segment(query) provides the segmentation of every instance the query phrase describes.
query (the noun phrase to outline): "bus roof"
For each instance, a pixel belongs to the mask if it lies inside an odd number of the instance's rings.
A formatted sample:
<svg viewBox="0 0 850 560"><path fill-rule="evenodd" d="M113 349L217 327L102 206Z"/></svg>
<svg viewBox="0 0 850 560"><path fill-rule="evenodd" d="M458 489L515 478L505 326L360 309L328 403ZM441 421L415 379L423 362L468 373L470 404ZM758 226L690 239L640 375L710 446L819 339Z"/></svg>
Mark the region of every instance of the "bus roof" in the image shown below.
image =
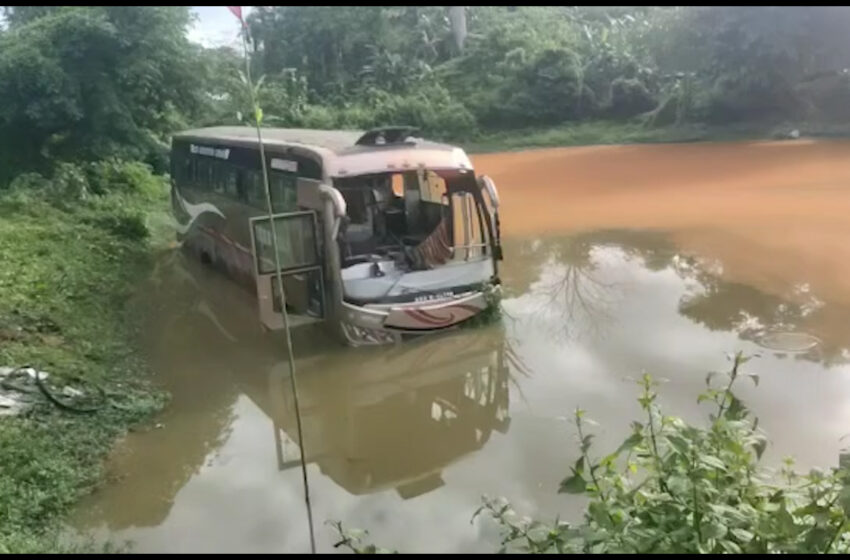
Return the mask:
<svg viewBox="0 0 850 560"><path fill-rule="evenodd" d="M401 170L418 167L462 169L470 170L473 166L462 149L451 145L433 142L407 136L408 127L389 127L370 131L262 128L264 146L272 148L301 147L323 155L325 172L331 177L353 176L371 173L385 172L389 169ZM174 135L175 140L202 142L257 148L256 128L243 126L221 126L183 131ZM374 142L377 134L385 130L392 142L380 144Z"/></svg>
<svg viewBox="0 0 850 560"><path fill-rule="evenodd" d="M384 150L393 146L408 148L419 147L432 150L436 149L453 150L454 146L424 140L416 138L414 143L404 143L385 145L358 145L357 141L365 135L367 131L352 130L289 129L284 128L263 128L262 132L264 145L290 145L294 144L324 148L338 155L345 155L376 150ZM175 134L175 138L202 140L232 141L241 144L247 143L256 145L256 131L255 127L239 126L218 126L183 131Z"/></svg>

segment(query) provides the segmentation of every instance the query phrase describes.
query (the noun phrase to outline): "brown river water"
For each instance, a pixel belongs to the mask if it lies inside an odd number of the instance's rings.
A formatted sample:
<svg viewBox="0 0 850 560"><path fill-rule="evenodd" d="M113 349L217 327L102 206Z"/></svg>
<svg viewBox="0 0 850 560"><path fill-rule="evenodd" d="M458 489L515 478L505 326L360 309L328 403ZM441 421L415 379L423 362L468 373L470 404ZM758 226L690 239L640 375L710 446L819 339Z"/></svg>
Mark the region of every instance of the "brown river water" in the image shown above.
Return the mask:
<svg viewBox="0 0 850 560"><path fill-rule="evenodd" d="M334 345L318 329L297 331L294 342L318 550L331 551L336 536L324 522L331 519L369 531L373 542L407 552L494 551L499 536L491 523L470 520L483 494L505 496L529 516L576 518L582 503L556 491L578 454L570 414L578 405L599 423L595 445L603 452L618 446L639 414L635 379L645 371L665 380L659 396L666 413L697 421L707 412L695 403L708 371L728 368L727 353L740 350L761 355L746 365L760 376L759 387L743 383L738 391L770 438L768 463L793 454L801 467L835 465L850 428L850 142L801 140L784 142L586 147L480 155L473 158L478 170L494 178L502 199L504 311L500 324L433 337L395 347L351 349ZM240 289L173 251L163 255L142 294L151 321L144 341L158 380L174 397L156 426L131 434L116 447L107 464L108 482L80 504L69 524L69 537L128 542L136 552L300 552L309 550L288 368L283 339L260 333L253 300ZM810 344L790 348L788 332Z"/></svg>

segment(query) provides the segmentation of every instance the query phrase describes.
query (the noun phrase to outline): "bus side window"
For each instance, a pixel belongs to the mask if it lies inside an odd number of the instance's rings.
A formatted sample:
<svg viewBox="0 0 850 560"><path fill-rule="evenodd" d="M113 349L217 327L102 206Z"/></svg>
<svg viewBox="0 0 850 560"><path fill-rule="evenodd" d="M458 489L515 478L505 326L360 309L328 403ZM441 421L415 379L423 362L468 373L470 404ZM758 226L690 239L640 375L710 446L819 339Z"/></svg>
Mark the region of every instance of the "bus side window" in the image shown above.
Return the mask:
<svg viewBox="0 0 850 560"><path fill-rule="evenodd" d="M185 180L187 185L191 186L195 186L197 181L197 167L196 163L195 158L191 156L186 156L186 176Z"/></svg>
<svg viewBox="0 0 850 560"><path fill-rule="evenodd" d="M269 177L272 203L274 212L288 212L296 210L297 202L296 179L296 175L292 173L285 173L277 171L272 171Z"/></svg>
<svg viewBox="0 0 850 560"><path fill-rule="evenodd" d="M198 189L202 191L210 191L212 186L211 184L212 180L211 174L212 170L209 160L198 158L196 161L196 184Z"/></svg>
<svg viewBox="0 0 850 560"><path fill-rule="evenodd" d="M258 208L262 208L265 200L262 189L262 180L259 172L252 170L250 171L245 171L243 176L244 180L248 203Z"/></svg>
<svg viewBox="0 0 850 560"><path fill-rule="evenodd" d="M222 179L224 184L224 189L227 195L233 199L236 200L240 199L240 195L237 183L237 172L235 168L227 162L220 164L223 175Z"/></svg>
<svg viewBox="0 0 850 560"><path fill-rule="evenodd" d="M248 194L248 186L247 179L248 175L247 171L238 168L234 168L236 183L237 199L244 203L249 203Z"/></svg>
<svg viewBox="0 0 850 560"><path fill-rule="evenodd" d="M185 155L183 155L180 162L181 166L179 179L177 180L181 183L188 184L192 184L194 181L194 171L193 162L192 158Z"/></svg>
<svg viewBox="0 0 850 560"><path fill-rule="evenodd" d="M214 191L219 194L226 194L225 175L225 166L222 162L216 161L212 161L210 166L211 170L211 181Z"/></svg>

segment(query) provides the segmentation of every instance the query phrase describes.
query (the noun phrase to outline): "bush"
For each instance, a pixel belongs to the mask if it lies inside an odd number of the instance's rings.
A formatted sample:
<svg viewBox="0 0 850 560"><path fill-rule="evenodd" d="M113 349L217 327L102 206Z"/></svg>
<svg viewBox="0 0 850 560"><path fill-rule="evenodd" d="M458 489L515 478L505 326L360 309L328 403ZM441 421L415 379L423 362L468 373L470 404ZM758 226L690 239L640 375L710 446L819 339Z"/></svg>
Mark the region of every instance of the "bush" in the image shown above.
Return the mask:
<svg viewBox="0 0 850 560"><path fill-rule="evenodd" d="M505 90L515 92L506 95L502 109L513 124L554 124L578 118L582 115L581 102L583 98L583 72L581 62L574 52L565 48L551 48L543 51L533 58L530 64L521 69L513 80L508 83Z"/></svg>
<svg viewBox="0 0 850 560"><path fill-rule="evenodd" d="M50 183L44 176L39 173L31 172L23 173L17 176L9 183L8 188L9 191L18 192L41 192L45 191L49 188Z"/></svg>
<svg viewBox="0 0 850 560"><path fill-rule="evenodd" d="M127 240L134 241L140 241L149 237L149 232L145 222L145 218L142 212L124 209L120 209L116 213L108 214L95 214L86 218L86 221L109 232L117 237Z"/></svg>
<svg viewBox="0 0 850 560"><path fill-rule="evenodd" d="M317 105L307 105L299 118L300 126L305 128L326 129L332 129L337 128L338 117L329 108Z"/></svg>
<svg viewBox="0 0 850 560"><path fill-rule="evenodd" d="M25 205L34 197L66 211L78 213L81 221L94 225L118 237L129 240L143 240L150 234L145 222L145 209L139 205L163 195L166 191L163 179L154 175L147 165L137 162L126 162L116 158L83 164L63 162L58 163L50 180L37 173L26 173L18 176L10 184L8 194L15 197L18 205Z"/></svg>
<svg viewBox="0 0 850 560"><path fill-rule="evenodd" d="M656 105L656 101L642 82L635 78L617 78L611 83L610 92L610 103L608 108L608 112L611 117L618 118L629 118L653 109Z"/></svg>
<svg viewBox="0 0 850 560"><path fill-rule="evenodd" d="M52 195L58 197L63 201L85 200L89 196L91 189L85 167L73 163L63 162L57 163L51 182L52 186L51 191Z"/></svg>
<svg viewBox="0 0 850 560"><path fill-rule="evenodd" d="M114 192L130 194L131 193L152 197L164 192L162 179L154 175L150 167L142 163L133 161L124 161L114 158L93 162L84 166L90 189L93 194L101 195Z"/></svg>
<svg viewBox="0 0 850 560"><path fill-rule="evenodd" d="M646 374L640 382L642 392L638 401L645 414L643 422L633 422L633 432L614 452L598 458L591 455L593 434L587 433L588 420L581 409L574 413L580 456L560 486L560 492L583 495L590 499L581 522L575 525L560 521L549 524L522 519L505 500L486 499L477 513L486 512L503 528L502 551L557 553L850 553L850 472L845 466L825 472L814 468L807 476L794 473L789 459L778 474L758 464L768 443L757 422L731 390L743 376L758 384L758 376L740 371L748 359L739 353L733 357L733 365L719 388L711 384L719 375L711 374L706 378L707 390L697 400L715 406L707 427L691 426L681 419L663 415L657 404L656 382ZM344 538L337 544L361 552L377 551L373 545L363 546L360 535L347 534L339 524L335 525Z"/></svg>

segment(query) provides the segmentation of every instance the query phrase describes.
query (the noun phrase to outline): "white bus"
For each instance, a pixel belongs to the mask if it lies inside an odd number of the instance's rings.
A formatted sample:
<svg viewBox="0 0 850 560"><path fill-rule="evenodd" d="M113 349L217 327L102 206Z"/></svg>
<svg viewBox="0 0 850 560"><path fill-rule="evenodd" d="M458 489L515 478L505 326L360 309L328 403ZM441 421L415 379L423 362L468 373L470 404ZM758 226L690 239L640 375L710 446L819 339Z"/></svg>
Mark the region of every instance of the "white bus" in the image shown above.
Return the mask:
<svg viewBox="0 0 850 560"><path fill-rule="evenodd" d="M287 310L291 327L322 321L345 342L352 345L389 343L406 336L452 328L486 309L488 292L498 285L498 263L501 257L497 192L491 179L476 176L467 155L458 147L412 138L413 128L389 127L366 132L263 128L263 136ZM283 324L256 130L249 127L214 127L176 133L172 141L172 205L182 246L203 261L216 266L257 295L260 321L269 329L281 329Z"/></svg>

